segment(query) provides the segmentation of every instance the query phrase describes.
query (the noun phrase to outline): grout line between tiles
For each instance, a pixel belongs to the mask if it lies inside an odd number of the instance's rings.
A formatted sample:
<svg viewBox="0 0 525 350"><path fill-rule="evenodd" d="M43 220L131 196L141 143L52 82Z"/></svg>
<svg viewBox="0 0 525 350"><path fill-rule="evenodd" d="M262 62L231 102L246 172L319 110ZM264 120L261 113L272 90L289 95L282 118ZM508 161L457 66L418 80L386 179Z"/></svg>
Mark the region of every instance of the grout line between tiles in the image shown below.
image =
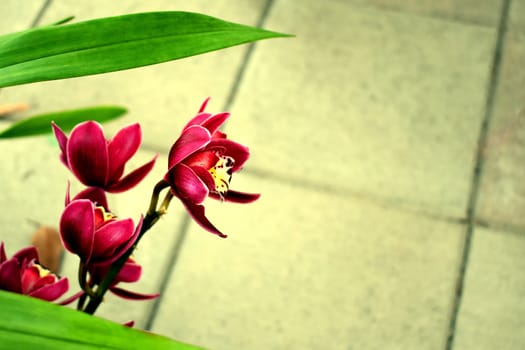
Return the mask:
<svg viewBox="0 0 525 350"><path fill-rule="evenodd" d="M446 343L445 350L452 350L454 346L454 340L458 317L463 295L465 276L468 265L472 239L474 234L474 228L476 224L475 213L480 187L482 172L484 163L483 152L487 144L487 137L493 112L495 95L499 80L502 56L511 0L503 0L495 47L491 67L489 83L487 89L487 94L485 107L485 111L479 133L475 163L473 171L471 189L469 194L469 198L467 212L467 226L461 260L455 289L456 293L453 305Z"/></svg>
<svg viewBox="0 0 525 350"><path fill-rule="evenodd" d="M257 43L253 42L249 44L247 49L241 62L242 62L238 70L232 87L222 110L226 111L230 110L233 104L238 92L250 59L254 50L256 44ZM264 24L269 14L271 8L273 4L273 0L267 0L259 18L255 25L257 27L261 28Z"/></svg>
<svg viewBox="0 0 525 350"><path fill-rule="evenodd" d="M413 10L405 9L391 5L389 6L385 4L355 4L354 6L375 11L379 11L393 14L410 15L420 18L440 21L470 26L474 26L486 28L494 28L496 24L491 24L490 21L481 19L469 18L464 15L453 15L440 11L434 11L426 13Z"/></svg>
<svg viewBox="0 0 525 350"><path fill-rule="evenodd" d="M177 236L171 254L166 263L164 276L162 277L159 290L160 296L154 300L153 304L149 312L144 329L150 331L154 325L160 306L169 283L169 280L172 275L179 257L184 245L189 230L190 222L189 215L185 215L179 228L175 233ZM229 110L233 103L241 85L248 62L250 60L255 44L256 43L250 43L242 60L229 93L228 97L224 105L223 110ZM274 0L267 0L256 23L256 27L262 27L266 20ZM145 148L150 150L150 147Z"/></svg>
<svg viewBox="0 0 525 350"><path fill-rule="evenodd" d="M45 0L44 4L42 6L34 19L31 24L30 27L33 28L39 25L41 21L41 20L45 14L45 13L51 4L53 0Z"/></svg>
<svg viewBox="0 0 525 350"><path fill-rule="evenodd" d="M152 328L157 314L169 283L169 279L173 272L186 238L190 222L190 219L188 215L184 215L180 226L177 231L180 232L175 241L167 260L163 277L162 278L159 289L159 297L155 299L149 312L147 320L144 326L144 330L150 331Z"/></svg>
<svg viewBox="0 0 525 350"><path fill-rule="evenodd" d="M521 225L517 225L509 224L505 222L495 221L491 220L491 221L484 220L483 218L476 218L475 222L476 226L496 231L503 233L501 234L506 234L515 235L524 238L525 227Z"/></svg>

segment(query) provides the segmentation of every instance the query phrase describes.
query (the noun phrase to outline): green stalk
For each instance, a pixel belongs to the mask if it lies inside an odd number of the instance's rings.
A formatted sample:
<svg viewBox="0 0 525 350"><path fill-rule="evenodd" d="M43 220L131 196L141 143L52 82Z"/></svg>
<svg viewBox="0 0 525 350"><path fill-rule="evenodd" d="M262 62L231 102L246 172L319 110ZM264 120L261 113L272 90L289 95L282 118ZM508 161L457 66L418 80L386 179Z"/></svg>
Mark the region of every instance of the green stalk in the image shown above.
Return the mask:
<svg viewBox="0 0 525 350"><path fill-rule="evenodd" d="M168 194L162 204L162 208L159 210L156 209L158 202L160 192L169 185L162 179L154 188L151 199L149 208L147 213L143 220L142 226L137 239L133 245L118 259L112 264L109 272L93 294L89 296L90 298L89 302L83 312L90 314L94 314L103 299L105 294L124 265L125 263L135 250L141 238L158 220L166 211L169 200L167 203ZM168 197L171 199L172 196Z"/></svg>

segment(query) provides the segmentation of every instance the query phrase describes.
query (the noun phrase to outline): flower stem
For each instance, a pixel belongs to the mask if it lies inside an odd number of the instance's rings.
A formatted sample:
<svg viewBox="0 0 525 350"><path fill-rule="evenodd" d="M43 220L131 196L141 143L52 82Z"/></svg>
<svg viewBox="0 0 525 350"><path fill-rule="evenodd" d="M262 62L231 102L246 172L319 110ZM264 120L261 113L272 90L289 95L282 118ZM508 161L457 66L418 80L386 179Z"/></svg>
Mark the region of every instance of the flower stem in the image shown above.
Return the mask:
<svg viewBox="0 0 525 350"><path fill-rule="evenodd" d="M142 226L136 241L126 252L113 263L108 273L92 295L90 295L90 300L86 307L83 311L89 314L94 314L94 313L102 301L105 294L120 271L137 246L142 237L158 220L165 212L165 210L158 210L156 209L158 202L160 192L165 188L169 186L163 179L154 187L148 211L142 222ZM162 204L164 205L167 199L165 199Z"/></svg>

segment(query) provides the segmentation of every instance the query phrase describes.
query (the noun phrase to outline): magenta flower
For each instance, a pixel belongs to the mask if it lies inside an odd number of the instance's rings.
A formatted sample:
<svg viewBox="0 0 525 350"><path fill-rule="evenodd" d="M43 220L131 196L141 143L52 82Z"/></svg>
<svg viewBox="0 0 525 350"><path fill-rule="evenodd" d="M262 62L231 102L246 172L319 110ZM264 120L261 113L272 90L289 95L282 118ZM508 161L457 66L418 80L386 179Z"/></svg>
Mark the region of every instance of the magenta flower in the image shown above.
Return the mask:
<svg viewBox="0 0 525 350"><path fill-rule="evenodd" d="M83 263L87 265L100 264L110 264L116 260L133 245L139 234L142 223L142 218L135 229L132 219L117 220L115 216L100 206L96 206L93 202L87 199L78 199L70 202L67 206L62 214L60 221L60 233L63 244L66 249L71 252L78 255Z"/></svg>
<svg viewBox="0 0 525 350"><path fill-rule="evenodd" d="M0 290L5 290L49 301L53 301L59 298L67 291L69 287L67 278L60 278L43 267L38 262L38 254L35 247L26 247L14 254L12 258L7 259L3 241L0 245Z"/></svg>
<svg viewBox="0 0 525 350"><path fill-rule="evenodd" d="M116 286L118 284L122 282L127 283L132 283L136 282L140 279L142 271L142 267L138 264L132 258L128 258L124 265L115 278L109 288L112 293L123 298L135 300L144 300L156 298L160 294L143 294L127 290ZM111 265L107 264L108 265L100 265L94 266L89 270L91 278L90 283L92 284L100 284L110 270Z"/></svg>
<svg viewBox="0 0 525 350"><path fill-rule="evenodd" d="M150 171L155 163L156 157L147 163L123 177L126 162L137 152L142 140L140 125L136 123L123 128L110 140L106 140L101 125L93 121L88 121L79 124L72 130L69 139L65 134L56 124L52 124L53 130L61 151L61 160L84 185L101 188L108 192L116 193L125 191L137 185Z"/></svg>
<svg viewBox="0 0 525 350"><path fill-rule="evenodd" d="M252 202L258 199L261 195L230 190L231 175L241 169L249 157L249 151L247 147L228 139L225 134L217 129L226 121L230 114L226 112L217 114L203 112L209 99L206 99L202 105L197 115L189 121L183 129L181 134L170 150L168 162L168 171L164 179L171 187L172 193L181 200L195 221L207 230L222 237L227 237L220 231L205 217L205 209L202 203L208 196L213 198L231 202L244 203Z"/></svg>

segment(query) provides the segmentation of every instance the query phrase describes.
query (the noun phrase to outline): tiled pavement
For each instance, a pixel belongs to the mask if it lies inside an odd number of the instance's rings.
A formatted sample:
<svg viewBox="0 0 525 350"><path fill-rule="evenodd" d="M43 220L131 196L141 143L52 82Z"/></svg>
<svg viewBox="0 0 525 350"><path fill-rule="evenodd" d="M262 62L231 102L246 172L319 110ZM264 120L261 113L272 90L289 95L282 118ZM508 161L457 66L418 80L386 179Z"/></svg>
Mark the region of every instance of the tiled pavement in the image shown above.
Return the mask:
<svg viewBox="0 0 525 350"><path fill-rule="evenodd" d="M0 103L28 102L32 113L102 104L120 104L129 108L128 117L107 125L110 134L127 122L142 121L146 149L134 159L134 165L162 152L153 174L135 190L113 200L119 214L137 216L146 207L151 187L164 172L166 150L205 96L213 96L209 110L231 110L233 115L226 129L230 136L250 146L253 155L243 172L233 179L233 188L264 193L260 201L248 206L209 202L209 217L230 235L226 240L217 239L187 220L179 204L173 201L169 215L147 235L135 257L144 265L144 279L134 288L144 292L164 291L159 305L153 302L127 303L110 297L100 310L100 315L120 322L135 318L138 326L212 349L517 349L525 348L525 218L525 12L525 0L402 1L398 0L342 0L293 2L284 0L157 2L125 1L83 1L3 0L0 5L0 33L23 29L38 21L44 25L74 14L78 20L150 10L189 10L298 35L292 39L278 39L242 46L185 60L110 74L7 88L0 92ZM57 149L48 137L2 142L2 234L10 254L27 243L34 227L28 219L55 226L61 210L66 180L70 177L57 160ZM74 276L73 258L67 257L62 273Z"/></svg>

